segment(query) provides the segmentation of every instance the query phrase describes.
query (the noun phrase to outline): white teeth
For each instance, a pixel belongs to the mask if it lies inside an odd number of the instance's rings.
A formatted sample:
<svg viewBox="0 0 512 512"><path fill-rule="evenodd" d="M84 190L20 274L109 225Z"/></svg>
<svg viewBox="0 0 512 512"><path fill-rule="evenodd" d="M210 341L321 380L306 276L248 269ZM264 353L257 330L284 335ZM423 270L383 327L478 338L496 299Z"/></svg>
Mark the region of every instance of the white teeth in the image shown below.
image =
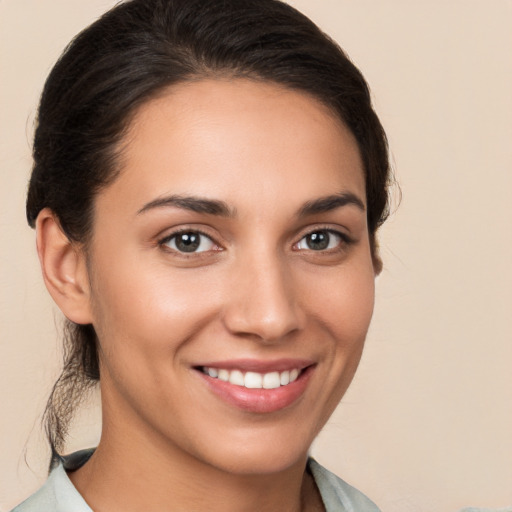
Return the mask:
<svg viewBox="0 0 512 512"><path fill-rule="evenodd" d="M244 386L244 376L242 372L238 370L235 370L230 372L229 382L236 385L240 386Z"/></svg>
<svg viewBox="0 0 512 512"><path fill-rule="evenodd" d="M228 370L224 369L220 369L219 371L218 369L218 378L223 381L229 381L229 377L230 375Z"/></svg>
<svg viewBox="0 0 512 512"><path fill-rule="evenodd" d="M263 376L263 388L266 389L274 389L280 387L280 376L278 372L271 372L273 373L268 373Z"/></svg>
<svg viewBox="0 0 512 512"><path fill-rule="evenodd" d="M203 372L213 378L218 378L218 379L238 386L242 386L251 389L274 389L281 386L285 386L295 381L298 377L301 371L297 368L280 372L275 371L263 374L255 372L246 372L245 374L239 370L233 370L221 369L210 367L203 367Z"/></svg>
<svg viewBox="0 0 512 512"><path fill-rule="evenodd" d="M257 389L257 388L261 389L262 387L263 377L261 374L253 372L247 372L245 375L244 381L244 385L246 388Z"/></svg>

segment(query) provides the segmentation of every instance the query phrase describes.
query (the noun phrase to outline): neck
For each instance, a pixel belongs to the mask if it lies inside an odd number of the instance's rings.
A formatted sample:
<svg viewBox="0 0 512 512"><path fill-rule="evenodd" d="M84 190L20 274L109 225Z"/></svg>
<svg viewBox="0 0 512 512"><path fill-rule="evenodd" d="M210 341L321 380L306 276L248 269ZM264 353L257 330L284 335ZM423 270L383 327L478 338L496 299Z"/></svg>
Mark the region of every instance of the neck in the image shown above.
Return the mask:
<svg viewBox="0 0 512 512"><path fill-rule="evenodd" d="M207 510L211 512L273 512L277 510L284 512L299 512L303 510L324 510L318 506L321 500L311 476L305 470L307 455L290 467L275 473L267 474L242 474L221 469L208 464L152 432L143 432L125 424L124 428L109 420L107 415L104 419L102 438L93 456L82 468L70 474L72 482L89 505L96 512L140 512L150 510L181 512L196 510Z"/></svg>

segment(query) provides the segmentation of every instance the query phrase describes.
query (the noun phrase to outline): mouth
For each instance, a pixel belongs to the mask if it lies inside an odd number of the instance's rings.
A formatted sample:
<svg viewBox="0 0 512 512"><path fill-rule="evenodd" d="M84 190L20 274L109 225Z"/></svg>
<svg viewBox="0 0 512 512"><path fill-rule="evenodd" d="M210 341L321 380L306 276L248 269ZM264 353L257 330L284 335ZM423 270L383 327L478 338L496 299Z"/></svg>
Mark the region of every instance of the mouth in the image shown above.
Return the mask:
<svg viewBox="0 0 512 512"><path fill-rule="evenodd" d="M275 412L290 407L302 397L305 392L316 365L310 361L282 360L271 363L252 361L240 361L212 363L194 367L194 368L210 390L225 403L247 412L258 413L266 413Z"/></svg>
<svg viewBox="0 0 512 512"><path fill-rule="evenodd" d="M290 370L286 370L281 372L275 371L266 373L262 373L250 371L244 372L239 369L230 370L225 368L205 367L199 369L205 374L212 378L220 380L238 386L244 387L248 389L275 389L289 384L295 382L303 370L299 368L294 368Z"/></svg>

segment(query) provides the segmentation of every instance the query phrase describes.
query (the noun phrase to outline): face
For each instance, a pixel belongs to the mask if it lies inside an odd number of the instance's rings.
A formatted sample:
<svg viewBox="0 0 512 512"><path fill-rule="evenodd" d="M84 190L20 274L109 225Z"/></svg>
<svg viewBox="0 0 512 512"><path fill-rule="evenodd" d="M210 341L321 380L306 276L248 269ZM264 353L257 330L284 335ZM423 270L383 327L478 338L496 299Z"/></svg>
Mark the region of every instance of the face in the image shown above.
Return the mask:
<svg viewBox="0 0 512 512"><path fill-rule="evenodd" d="M347 389L359 361L373 306L374 276L366 220L365 187L361 160L354 137L322 104L304 94L265 83L242 80L207 80L181 85L141 107L126 137L120 176L96 197L94 235L87 255L94 325L100 341L101 386L104 405L104 432L117 431L164 446L166 450L230 472L255 473L278 471L304 459L312 442Z"/></svg>

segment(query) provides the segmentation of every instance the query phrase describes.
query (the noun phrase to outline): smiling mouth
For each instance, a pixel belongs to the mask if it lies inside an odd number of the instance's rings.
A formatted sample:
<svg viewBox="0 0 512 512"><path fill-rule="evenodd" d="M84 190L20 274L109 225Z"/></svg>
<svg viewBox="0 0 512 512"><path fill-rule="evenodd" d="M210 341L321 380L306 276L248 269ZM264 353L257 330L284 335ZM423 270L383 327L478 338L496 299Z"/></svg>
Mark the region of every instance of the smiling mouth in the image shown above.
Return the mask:
<svg viewBox="0 0 512 512"><path fill-rule="evenodd" d="M271 361L260 361L252 359L240 359L225 361L208 362L193 367L211 392L224 402L240 410L259 414L276 412L287 408L298 402L305 393L317 365L315 361L303 359L282 359Z"/></svg>
<svg viewBox="0 0 512 512"><path fill-rule="evenodd" d="M222 368L206 367L200 367L200 371L212 378L227 382L231 384L249 389L275 389L286 386L296 381L301 374L302 370L298 368L294 368L290 370L280 371L274 371L266 373L261 373L250 371L244 372L237 369L231 370Z"/></svg>

